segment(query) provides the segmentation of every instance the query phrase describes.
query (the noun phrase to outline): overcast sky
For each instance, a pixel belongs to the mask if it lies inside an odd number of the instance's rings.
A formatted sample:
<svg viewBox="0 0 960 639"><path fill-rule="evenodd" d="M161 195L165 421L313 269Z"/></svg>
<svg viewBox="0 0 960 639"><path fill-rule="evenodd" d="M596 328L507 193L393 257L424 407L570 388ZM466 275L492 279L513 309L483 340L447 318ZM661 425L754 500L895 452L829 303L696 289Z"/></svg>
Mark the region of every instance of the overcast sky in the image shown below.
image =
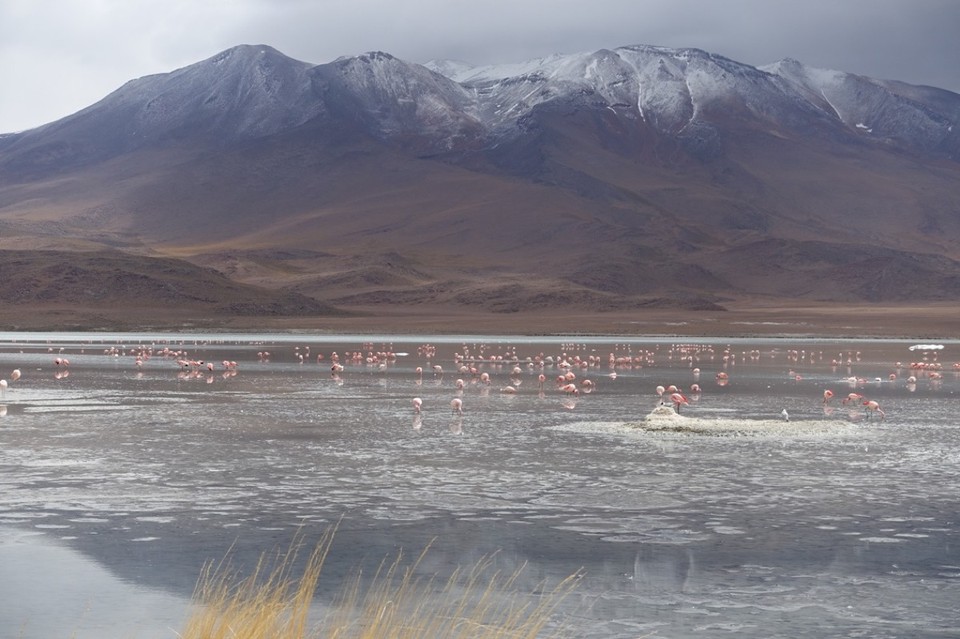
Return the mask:
<svg viewBox="0 0 960 639"><path fill-rule="evenodd" d="M473 0L93 0L0 0L0 133L21 130L59 119L95 102L130 79L192 64L238 44L267 44L294 58L317 64L378 49L413 63L448 57L475 64L518 62L554 53L570 53L635 44L701 48L757 67L790 56L808 65L960 91L960 0Z"/></svg>

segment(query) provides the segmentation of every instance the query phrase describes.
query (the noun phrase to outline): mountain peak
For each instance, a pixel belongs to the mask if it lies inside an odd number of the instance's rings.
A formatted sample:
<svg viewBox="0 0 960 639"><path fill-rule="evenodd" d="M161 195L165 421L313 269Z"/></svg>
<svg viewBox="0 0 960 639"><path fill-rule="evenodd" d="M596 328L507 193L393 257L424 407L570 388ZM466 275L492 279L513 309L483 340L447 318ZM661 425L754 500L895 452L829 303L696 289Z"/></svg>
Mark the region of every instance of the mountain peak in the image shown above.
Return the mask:
<svg viewBox="0 0 960 639"><path fill-rule="evenodd" d="M397 58L390 54L378 50L364 53L356 57L356 60L363 62L388 62L397 60Z"/></svg>
<svg viewBox="0 0 960 639"><path fill-rule="evenodd" d="M241 44L229 48L218 53L204 61L215 64L220 64L226 61L237 59L247 59L265 56L274 56L284 58L288 57L276 49L266 44Z"/></svg>

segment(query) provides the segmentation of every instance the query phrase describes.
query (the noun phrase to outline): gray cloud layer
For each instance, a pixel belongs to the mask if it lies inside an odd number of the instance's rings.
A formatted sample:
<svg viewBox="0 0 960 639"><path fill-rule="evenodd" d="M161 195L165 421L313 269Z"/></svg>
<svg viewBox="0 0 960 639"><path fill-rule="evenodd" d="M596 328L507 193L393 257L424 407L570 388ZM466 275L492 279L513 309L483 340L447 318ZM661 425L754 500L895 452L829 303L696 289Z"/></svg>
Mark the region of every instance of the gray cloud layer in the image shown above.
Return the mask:
<svg viewBox="0 0 960 639"><path fill-rule="evenodd" d="M456 0L207 0L5 0L0 8L0 131L13 131L52 121L88 106L130 79L191 64L237 44L269 44L292 57L318 64L371 50L382 50L415 63L446 57L477 64L519 61L555 53L567 53L635 44L701 48L752 65L764 65L789 56L810 65L960 91L960 3L956 0L547 0L493 0L469 4Z"/></svg>

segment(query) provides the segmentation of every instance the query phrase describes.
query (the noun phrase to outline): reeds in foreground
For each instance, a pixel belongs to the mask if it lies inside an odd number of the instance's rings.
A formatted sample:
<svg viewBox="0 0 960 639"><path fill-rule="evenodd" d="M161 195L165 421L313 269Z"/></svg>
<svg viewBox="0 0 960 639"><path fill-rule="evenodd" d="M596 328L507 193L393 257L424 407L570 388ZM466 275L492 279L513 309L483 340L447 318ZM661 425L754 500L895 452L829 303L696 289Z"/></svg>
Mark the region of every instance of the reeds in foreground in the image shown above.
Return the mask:
<svg viewBox="0 0 960 639"><path fill-rule="evenodd" d="M446 581L416 576L415 571L428 549L411 564L404 567L401 553L391 562L385 561L365 589L360 575L342 588L330 611L311 624L311 607L323 564L329 552L334 532L329 530L318 543L298 580L291 575L291 566L297 554L296 544L279 559L279 567L269 570L263 557L250 576L240 579L221 567L208 566L202 574L193 600L196 607L180 637L189 639L531 639L542 636L560 636L560 629L545 635L559 604L574 589L580 573L569 576L551 589L537 588L538 595L518 592L515 587L523 567L508 576L494 570L492 558L485 558L467 570L457 569Z"/></svg>

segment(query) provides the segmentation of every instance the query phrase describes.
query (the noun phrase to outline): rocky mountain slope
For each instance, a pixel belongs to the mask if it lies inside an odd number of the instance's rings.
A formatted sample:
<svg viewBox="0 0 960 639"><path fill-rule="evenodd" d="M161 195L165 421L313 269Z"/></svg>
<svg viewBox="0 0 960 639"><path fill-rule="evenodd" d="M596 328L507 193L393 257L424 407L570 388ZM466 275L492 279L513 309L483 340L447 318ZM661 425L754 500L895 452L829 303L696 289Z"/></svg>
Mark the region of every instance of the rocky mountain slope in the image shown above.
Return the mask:
<svg viewBox="0 0 960 639"><path fill-rule="evenodd" d="M99 102L69 117L29 131L0 136L0 250L114 251L143 264L163 258L212 269L248 288L250 300L281 290L351 309L418 305L507 312L535 308L644 309L654 307L717 310L740 298L882 303L953 300L960 290L960 94L812 68L790 59L759 69L699 50L634 46L483 68L441 61L416 66L379 51L318 66L296 61L267 46L239 46L177 71L132 80ZM12 261L4 265L4 278L25 278ZM28 299L3 293L3 302L25 304Z"/></svg>

